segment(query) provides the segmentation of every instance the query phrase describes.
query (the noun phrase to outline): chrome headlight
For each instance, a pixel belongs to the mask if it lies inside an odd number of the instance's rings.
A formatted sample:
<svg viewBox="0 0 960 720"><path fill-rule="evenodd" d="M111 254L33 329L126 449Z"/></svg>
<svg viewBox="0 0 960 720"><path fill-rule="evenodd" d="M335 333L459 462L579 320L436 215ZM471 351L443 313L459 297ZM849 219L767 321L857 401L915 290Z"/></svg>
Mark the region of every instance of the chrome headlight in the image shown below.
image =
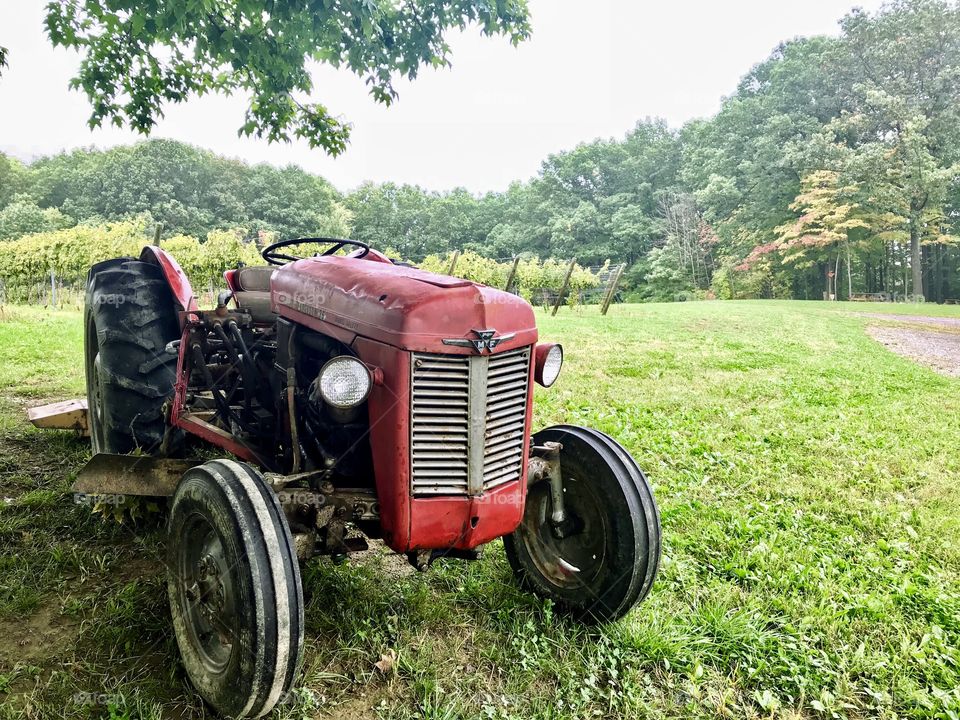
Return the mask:
<svg viewBox="0 0 960 720"><path fill-rule="evenodd" d="M563 350L561 344L538 344L536 348L535 361L535 380L545 387L550 387L556 380L560 373L563 362Z"/></svg>
<svg viewBox="0 0 960 720"><path fill-rule="evenodd" d="M320 371L319 380L319 387L322 398L333 407L342 409L354 407L362 403L368 396L372 386L372 377L368 368L356 358L348 355L341 355L333 358L326 363Z"/></svg>

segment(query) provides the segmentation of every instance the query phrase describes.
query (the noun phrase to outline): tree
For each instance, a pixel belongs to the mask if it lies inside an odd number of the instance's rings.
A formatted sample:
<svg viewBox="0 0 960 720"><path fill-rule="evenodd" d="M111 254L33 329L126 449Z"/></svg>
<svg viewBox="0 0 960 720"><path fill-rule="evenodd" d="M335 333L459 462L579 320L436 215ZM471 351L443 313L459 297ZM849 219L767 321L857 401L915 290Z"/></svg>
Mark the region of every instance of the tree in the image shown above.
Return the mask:
<svg viewBox="0 0 960 720"><path fill-rule="evenodd" d="M666 256L675 258L679 278L683 277L690 289L707 289L712 281L713 265L712 250L717 238L709 225L705 222L693 196L688 193L666 192L660 196L660 205L667 231L667 239L660 257Z"/></svg>
<svg viewBox="0 0 960 720"><path fill-rule="evenodd" d="M800 215L796 221L785 224L776 229L778 240L773 246L781 254L783 264L802 266L820 265L826 278L827 297L831 293L830 278L836 276L842 252L846 255L847 267L848 297L852 294L851 249L851 233L858 228L869 229L870 225L864 219L860 206L850 199L856 195L857 187L840 185L838 172L823 170L809 174L803 178L801 192L790 207ZM829 260L832 256L836 259L831 272ZM768 248L762 248L755 254L760 254Z"/></svg>
<svg viewBox="0 0 960 720"><path fill-rule="evenodd" d="M912 115L903 104L879 91L873 91L871 104L888 118L897 117L892 123L882 121L879 128L875 119L862 114L840 120L835 125L857 129L862 139L848 155L847 167L864 187L867 205L879 216L885 216L887 225L897 225L889 217L899 218L907 230L912 280L909 293L918 299L924 298L922 247L926 241L935 242L950 234L946 229L950 224L945 207L949 189L960 171L960 165L943 166L934 155L930 139L925 132L930 122L921 115Z"/></svg>
<svg viewBox="0 0 960 720"><path fill-rule="evenodd" d="M349 215L338 192L328 182L297 167L278 168L267 165L249 166L176 141L155 139L104 151L80 150L37 160L28 169L30 191L41 207L56 207L80 221L127 218L147 213L164 227L165 236L181 234L203 237L215 229L242 228L247 240L258 237L260 231L274 232L284 238L313 235L343 235L349 232Z"/></svg>
<svg viewBox="0 0 960 720"><path fill-rule="evenodd" d="M657 194L676 185L680 158L680 146L676 136L662 120L640 121L622 141L600 140L549 156L542 165L540 177L531 182L524 191L514 190L508 194L511 204L515 201L524 207L522 213L507 208L507 214L513 214L527 227L513 234L526 239L527 250L546 256L576 257L586 262L598 263L610 258L633 262L646 253L663 234L662 224L658 220Z"/></svg>
<svg viewBox="0 0 960 720"><path fill-rule="evenodd" d="M812 166L807 149L826 123L838 115L842 107L843 94L837 85L833 70L841 41L833 38L815 37L784 42L768 58L754 67L739 83L736 93L725 101L716 117L688 124L680 133L683 156L680 173L686 190L692 193L703 215L718 237L717 259L724 258L727 274L740 289L747 284L736 282L736 267L742 267L755 248L769 246L776 237L776 228L796 218L789 206L800 192L802 176L818 167ZM790 279L797 297L810 295L810 277L791 268ZM781 279L765 274L763 295L780 294ZM813 290L819 298L819 278ZM757 269L752 277L764 275Z"/></svg>
<svg viewBox="0 0 960 720"><path fill-rule="evenodd" d="M921 242L924 231L924 216L932 213L942 218L949 186L956 180L960 158L960 118L956 110L960 103L960 10L955 4L941 0L895 0L873 16L857 8L841 22L848 61L840 66L848 68L854 117L860 132L856 139L864 144L882 147L891 182L904 204L909 225L913 295L924 296Z"/></svg>
<svg viewBox="0 0 960 720"><path fill-rule="evenodd" d="M73 221L55 208L39 208L28 196L20 195L0 211L0 240L16 239L24 235L61 229L73 225Z"/></svg>
<svg viewBox="0 0 960 720"><path fill-rule="evenodd" d="M546 157L536 178L481 197L461 188L439 193L411 185L367 183L344 197L324 180L295 167L251 166L182 144L156 140L106 151L74 151L24 164L0 155L0 209L22 194L24 218L55 209L85 225L141 217L145 228L161 221L167 233L216 238L219 230L236 229L245 252L262 230L282 237L346 233L408 260L445 267L452 249L477 253L477 268L492 268L491 259L523 255L519 273L550 267L563 277L565 262L535 263L529 257L578 259L580 263L629 262L623 285L634 297L667 299L691 292L727 297L821 298L827 271L846 276L846 290L923 295L937 301L960 297L960 50L960 8L945 0L896 0L872 14L856 10L843 20L839 37L813 37L785 42L748 72L714 117L694 121L675 131L659 120L644 119L623 137L597 140ZM389 0L310 0L323 10L302 36L291 36L303 19L299 4L257 1L268 13L250 20L252 26L270 31L260 40L246 40L246 29L230 39L231 48L262 49L282 37L293 48L268 62L270 73L313 55L296 51L345 18L343 10L363 6L350 23L374 22L361 47L340 45L345 63L357 51L359 67L400 13L445 13L443 27L454 27L476 3L409 0L397 11ZM88 19L93 7L119 16L117 28L131 31L113 62L135 75L142 70L136 52L146 37L186 37L211 28L204 0L184 10L185 2L112 0L99 3L65 0L50 12ZM519 33L521 4L489 0L489 13L501 19L491 31ZM205 38L184 62L189 73L218 53L223 40ZM101 50L98 21L81 31L89 62ZM254 0L222 0L223 18L246 18ZM407 46L444 32L438 25L422 32L414 25L402 28ZM157 43L161 75L178 60ZM129 98L115 100L123 120ZM258 55L255 78L267 77ZM124 86L111 74L117 94L123 98ZM527 276L526 288L541 281Z"/></svg>
<svg viewBox="0 0 960 720"><path fill-rule="evenodd" d="M656 241L664 235L663 223L659 218L653 217L640 206L632 203L625 203L612 214L610 226L612 235L615 242L616 252L612 254L623 259L627 264L633 264L652 249Z"/></svg>
<svg viewBox="0 0 960 720"><path fill-rule="evenodd" d="M15 196L27 192L28 177L29 171L16 159L0 153L0 209L12 201Z"/></svg>
<svg viewBox="0 0 960 720"><path fill-rule="evenodd" d="M353 219L352 236L374 247L396 249L402 252L407 246L408 231L400 217L401 211L400 187L392 183L376 184L368 182L361 185L346 199L347 206L351 211Z"/></svg>
<svg viewBox="0 0 960 720"><path fill-rule="evenodd" d="M148 134L163 113L163 103L179 103L208 92L222 93L243 92L251 96L240 134L285 142L297 136L335 156L345 149L351 127L322 104L304 99L314 89L306 63L314 61L347 68L364 78L375 101L388 105L396 99L395 77L415 78L422 66L449 66L450 49L444 35L450 30L477 23L485 35L504 34L515 44L529 36L527 0L411 0L401 3L390 0L228 0L213 3L182 0L152 0L140 3L123 0L60 0L47 5L46 28L52 44L78 50L83 59L71 86L84 91L93 108L88 124L98 128L104 121Z"/></svg>

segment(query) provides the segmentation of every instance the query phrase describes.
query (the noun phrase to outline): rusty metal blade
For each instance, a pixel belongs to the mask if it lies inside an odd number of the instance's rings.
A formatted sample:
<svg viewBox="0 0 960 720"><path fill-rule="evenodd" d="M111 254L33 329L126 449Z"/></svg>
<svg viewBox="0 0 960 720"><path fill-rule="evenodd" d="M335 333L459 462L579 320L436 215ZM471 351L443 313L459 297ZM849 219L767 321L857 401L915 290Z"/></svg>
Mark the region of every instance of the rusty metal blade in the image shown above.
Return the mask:
<svg viewBox="0 0 960 720"><path fill-rule="evenodd" d="M172 495L181 477L186 471L202 462L194 460L183 460L142 456L100 453L93 456L79 473L73 487L74 492L93 495L116 494L120 495L166 497Z"/></svg>
<svg viewBox="0 0 960 720"><path fill-rule="evenodd" d="M27 409L28 420L35 426L42 429L57 429L76 430L82 436L88 436L87 411L87 399L74 399Z"/></svg>

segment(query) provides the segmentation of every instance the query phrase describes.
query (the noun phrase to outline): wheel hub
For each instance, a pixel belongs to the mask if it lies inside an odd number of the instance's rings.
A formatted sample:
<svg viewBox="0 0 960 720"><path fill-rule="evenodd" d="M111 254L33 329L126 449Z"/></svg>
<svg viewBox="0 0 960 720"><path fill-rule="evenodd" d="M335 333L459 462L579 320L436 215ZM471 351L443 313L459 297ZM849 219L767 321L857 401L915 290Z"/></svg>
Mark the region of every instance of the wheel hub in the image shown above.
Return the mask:
<svg viewBox="0 0 960 720"><path fill-rule="evenodd" d="M601 572L606 552L606 527L601 510L587 484L567 475L563 480L564 503L567 517L559 525L551 520L552 503L545 483L531 490L527 502L532 503L534 512L526 512L521 529L531 558L541 574L552 583L563 588L577 588L589 583Z"/></svg>
<svg viewBox="0 0 960 720"><path fill-rule="evenodd" d="M181 553L180 574L190 639L207 671L214 675L223 672L230 658L234 643L235 595L233 587L231 568L227 565L223 545L216 531L202 517L196 516L188 529L189 542L184 543Z"/></svg>
<svg viewBox="0 0 960 720"><path fill-rule="evenodd" d="M198 603L201 611L205 616L210 617L221 612L225 603L225 587L220 575L220 570L212 555L206 554L196 563L195 572L196 581L188 588L188 597L192 595L191 599Z"/></svg>

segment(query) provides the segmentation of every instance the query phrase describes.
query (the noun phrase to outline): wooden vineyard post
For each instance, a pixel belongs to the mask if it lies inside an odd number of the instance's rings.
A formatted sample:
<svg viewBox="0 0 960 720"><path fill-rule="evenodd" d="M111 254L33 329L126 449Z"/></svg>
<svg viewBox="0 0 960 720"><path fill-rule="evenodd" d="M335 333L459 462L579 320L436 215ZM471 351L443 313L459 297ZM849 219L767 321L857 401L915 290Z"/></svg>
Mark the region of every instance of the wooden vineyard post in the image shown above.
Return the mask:
<svg viewBox="0 0 960 720"><path fill-rule="evenodd" d="M455 250L451 260L447 275L453 275L460 255L460 250Z"/></svg>
<svg viewBox="0 0 960 720"><path fill-rule="evenodd" d="M503 291L509 291L512 284L514 280L520 259L519 255L513 258L513 263L508 275L507 279L503 287Z"/></svg>
<svg viewBox="0 0 960 720"><path fill-rule="evenodd" d="M50 306L54 309L56 309L57 302L57 298L56 279L55 272L52 268L50 271L50 285L51 289L50 302Z"/></svg>
<svg viewBox="0 0 960 720"><path fill-rule="evenodd" d="M156 227L153 241L153 245L158 247L160 246L161 236L163 225L159 222Z"/></svg>
<svg viewBox="0 0 960 720"><path fill-rule="evenodd" d="M608 283L603 292L601 303L601 314L605 316L608 306L608 301L610 297L610 290L613 284L613 281L616 275L619 271L619 266L617 266L608 274Z"/></svg>
<svg viewBox="0 0 960 720"><path fill-rule="evenodd" d="M613 275L610 285L606 293L602 305L601 314L605 316L615 295L616 289L624 269L624 264L621 264Z"/></svg>
<svg viewBox="0 0 960 720"><path fill-rule="evenodd" d="M570 263L561 289L552 310L551 315L555 316L560 305L561 304L569 286L570 281L576 260L574 257Z"/></svg>

